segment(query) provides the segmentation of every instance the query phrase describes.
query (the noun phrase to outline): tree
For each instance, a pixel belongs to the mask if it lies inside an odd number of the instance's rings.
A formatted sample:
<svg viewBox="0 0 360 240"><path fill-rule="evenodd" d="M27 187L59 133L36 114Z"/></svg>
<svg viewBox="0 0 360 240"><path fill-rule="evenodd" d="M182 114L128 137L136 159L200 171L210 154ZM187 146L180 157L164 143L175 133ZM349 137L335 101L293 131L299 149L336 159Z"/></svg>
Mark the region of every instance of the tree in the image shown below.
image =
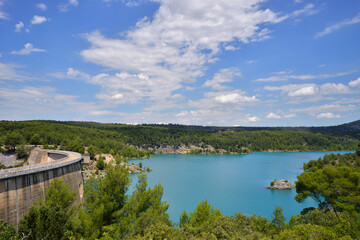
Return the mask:
<svg viewBox="0 0 360 240"><path fill-rule="evenodd" d="M16 148L17 158L22 159L27 159L28 156L30 152L31 148L28 146L24 146L26 145L22 144L20 145Z"/></svg>
<svg viewBox="0 0 360 240"><path fill-rule="evenodd" d="M46 190L45 201L40 200L40 201L34 203L24 217L19 223L18 228L18 235L20 239L23 236L29 236L25 239L67 239L66 232L72 228L72 220L76 211L77 206L73 205L77 197L76 192L69 190L69 185L59 178L55 178L50 184L49 188Z"/></svg>
<svg viewBox="0 0 360 240"><path fill-rule="evenodd" d="M9 134L5 137L4 145L5 143L6 148L8 148L10 150L15 151L17 145L21 144L24 140L22 135L21 134L16 132L13 132Z"/></svg>
<svg viewBox="0 0 360 240"><path fill-rule="evenodd" d="M15 239L16 235L16 231L15 227L6 223L7 222L0 221L0 240L11 240Z"/></svg>
<svg viewBox="0 0 360 240"><path fill-rule="evenodd" d="M104 232L104 227L113 224L117 217L114 213L122 209L126 202L127 198L126 193L131 181L128 175L126 168L117 163L115 166L108 164L105 169L105 175L103 178L91 179L87 182L84 193L85 202L84 203L84 212L81 214L85 217L82 218L84 229L83 228L84 235L88 238L99 238ZM86 225L85 222L89 222Z"/></svg>
<svg viewBox="0 0 360 240"><path fill-rule="evenodd" d="M219 209L214 209L211 204L208 203L206 199L202 201L201 201L195 209L193 213L190 213L190 225L194 227L199 226L205 223L210 223L217 217L221 215L221 214Z"/></svg>
<svg viewBox="0 0 360 240"><path fill-rule="evenodd" d="M281 207L277 206L276 206L272 214L272 223L278 230L282 230L283 229L285 224L285 220L286 220L283 214L283 209Z"/></svg>
<svg viewBox="0 0 360 240"><path fill-rule="evenodd" d="M286 230L281 233L277 239L281 240L296 239L302 240L303 239L329 240L335 240L339 239L336 234L334 230L321 226L309 224L299 224L301 225L297 225L292 229ZM350 239L348 238L343 238L346 239Z"/></svg>
<svg viewBox="0 0 360 240"><path fill-rule="evenodd" d="M106 165L104 159L106 159L102 156L100 156L96 163L96 167L100 170L103 170L104 169Z"/></svg>
<svg viewBox="0 0 360 240"><path fill-rule="evenodd" d="M122 236L130 235L137 236L135 235L143 236L147 235L150 231L149 229L159 228L167 231L172 225L169 216L166 212L169 206L167 203L162 201L163 187L159 184L154 186L154 188L147 188L147 178L145 174L138 174L138 182L135 187L135 190L130 198L126 203L123 208L118 212L119 218L119 225L124 225L124 223L127 223L129 229L122 229Z"/></svg>
<svg viewBox="0 0 360 240"><path fill-rule="evenodd" d="M299 175L296 187L297 194L295 198L298 202L304 201L307 197L311 197L319 203L319 209L326 210L333 209L336 211L346 211L355 214L360 213L360 203L359 199L360 193L360 172L350 168L341 166L339 167L326 166L321 169L316 170L313 172L305 172Z"/></svg>
<svg viewBox="0 0 360 240"><path fill-rule="evenodd" d="M78 152L82 154L84 154L85 149L84 145L80 139L74 139L76 140L69 141L68 145L68 149L69 151Z"/></svg>
<svg viewBox="0 0 360 240"><path fill-rule="evenodd" d="M91 145L90 145L87 150L88 154L90 155L90 159L94 159L95 156L98 152L99 151L95 146Z"/></svg>
<svg viewBox="0 0 360 240"><path fill-rule="evenodd" d="M189 224L190 222L189 216L188 213L184 210L180 216L179 227L181 228Z"/></svg>
<svg viewBox="0 0 360 240"><path fill-rule="evenodd" d="M38 135L37 133L33 135L30 140L30 144L37 146L38 145L41 143L41 139L39 133Z"/></svg>

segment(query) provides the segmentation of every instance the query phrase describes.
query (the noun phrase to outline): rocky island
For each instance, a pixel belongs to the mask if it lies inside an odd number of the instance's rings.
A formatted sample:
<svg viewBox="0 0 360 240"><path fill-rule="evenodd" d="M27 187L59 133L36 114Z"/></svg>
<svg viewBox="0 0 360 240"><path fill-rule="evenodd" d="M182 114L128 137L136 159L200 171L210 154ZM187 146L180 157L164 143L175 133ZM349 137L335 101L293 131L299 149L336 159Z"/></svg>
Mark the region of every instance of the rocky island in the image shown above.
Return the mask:
<svg viewBox="0 0 360 240"><path fill-rule="evenodd" d="M271 182L270 185L265 188L269 189L273 189L284 190L291 189L295 188L295 183L293 186L290 181L286 180L283 180L277 181L275 178L274 181Z"/></svg>

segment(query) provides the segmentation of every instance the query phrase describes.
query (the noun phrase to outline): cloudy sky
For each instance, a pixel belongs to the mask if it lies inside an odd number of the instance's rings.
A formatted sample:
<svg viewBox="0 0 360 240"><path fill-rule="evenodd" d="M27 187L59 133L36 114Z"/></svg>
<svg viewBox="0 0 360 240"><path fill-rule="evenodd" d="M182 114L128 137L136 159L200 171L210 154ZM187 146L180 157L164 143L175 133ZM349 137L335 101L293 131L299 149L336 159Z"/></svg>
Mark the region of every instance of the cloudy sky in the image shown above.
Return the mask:
<svg viewBox="0 0 360 240"><path fill-rule="evenodd" d="M360 0L339 1L335 0L163 0L54 0L45 1L0 0L0 119L7 120L45 119L64 120L85 120L103 122L134 123L170 123L231 126L300 126L335 125L360 119Z"/></svg>

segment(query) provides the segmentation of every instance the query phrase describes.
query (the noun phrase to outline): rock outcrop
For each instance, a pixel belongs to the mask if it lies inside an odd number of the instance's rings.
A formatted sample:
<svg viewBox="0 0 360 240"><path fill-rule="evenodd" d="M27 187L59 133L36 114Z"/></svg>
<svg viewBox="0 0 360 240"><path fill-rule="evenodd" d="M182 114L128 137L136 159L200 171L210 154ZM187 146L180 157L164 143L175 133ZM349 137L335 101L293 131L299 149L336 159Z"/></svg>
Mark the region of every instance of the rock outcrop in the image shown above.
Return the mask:
<svg viewBox="0 0 360 240"><path fill-rule="evenodd" d="M273 189L284 190L291 189L295 188L295 185L292 185L290 181L286 180L282 180L278 181L274 180L275 181L271 182L270 186L266 187L268 189Z"/></svg>

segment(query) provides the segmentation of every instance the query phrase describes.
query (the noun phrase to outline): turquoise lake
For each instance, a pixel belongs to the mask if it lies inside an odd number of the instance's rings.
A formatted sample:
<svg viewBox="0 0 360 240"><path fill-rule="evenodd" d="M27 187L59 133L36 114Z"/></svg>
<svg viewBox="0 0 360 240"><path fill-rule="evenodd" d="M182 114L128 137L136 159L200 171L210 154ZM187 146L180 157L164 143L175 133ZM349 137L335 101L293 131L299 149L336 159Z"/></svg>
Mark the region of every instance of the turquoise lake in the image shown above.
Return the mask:
<svg viewBox="0 0 360 240"><path fill-rule="evenodd" d="M181 212L185 209L188 213L193 211L200 201L205 199L224 214L231 215L239 211L248 214L256 213L271 218L272 212L276 205L281 206L287 220L291 215L299 213L304 207L317 206L315 202L310 199L301 204L295 201L294 197L296 194L296 190L270 190L265 188L275 179L286 179L294 183L296 176L303 172L303 163L323 156L330 153L348 153L353 151L317 151L313 152L275 153L253 152L247 155L189 155L173 154L155 155L152 159L128 160L136 164L141 161L144 166L149 166L153 171L147 174L150 188L160 182L164 188L163 200L167 201L170 205L168 212L172 221L178 222ZM130 189L132 191L137 181L137 174L130 175L133 180Z"/></svg>

